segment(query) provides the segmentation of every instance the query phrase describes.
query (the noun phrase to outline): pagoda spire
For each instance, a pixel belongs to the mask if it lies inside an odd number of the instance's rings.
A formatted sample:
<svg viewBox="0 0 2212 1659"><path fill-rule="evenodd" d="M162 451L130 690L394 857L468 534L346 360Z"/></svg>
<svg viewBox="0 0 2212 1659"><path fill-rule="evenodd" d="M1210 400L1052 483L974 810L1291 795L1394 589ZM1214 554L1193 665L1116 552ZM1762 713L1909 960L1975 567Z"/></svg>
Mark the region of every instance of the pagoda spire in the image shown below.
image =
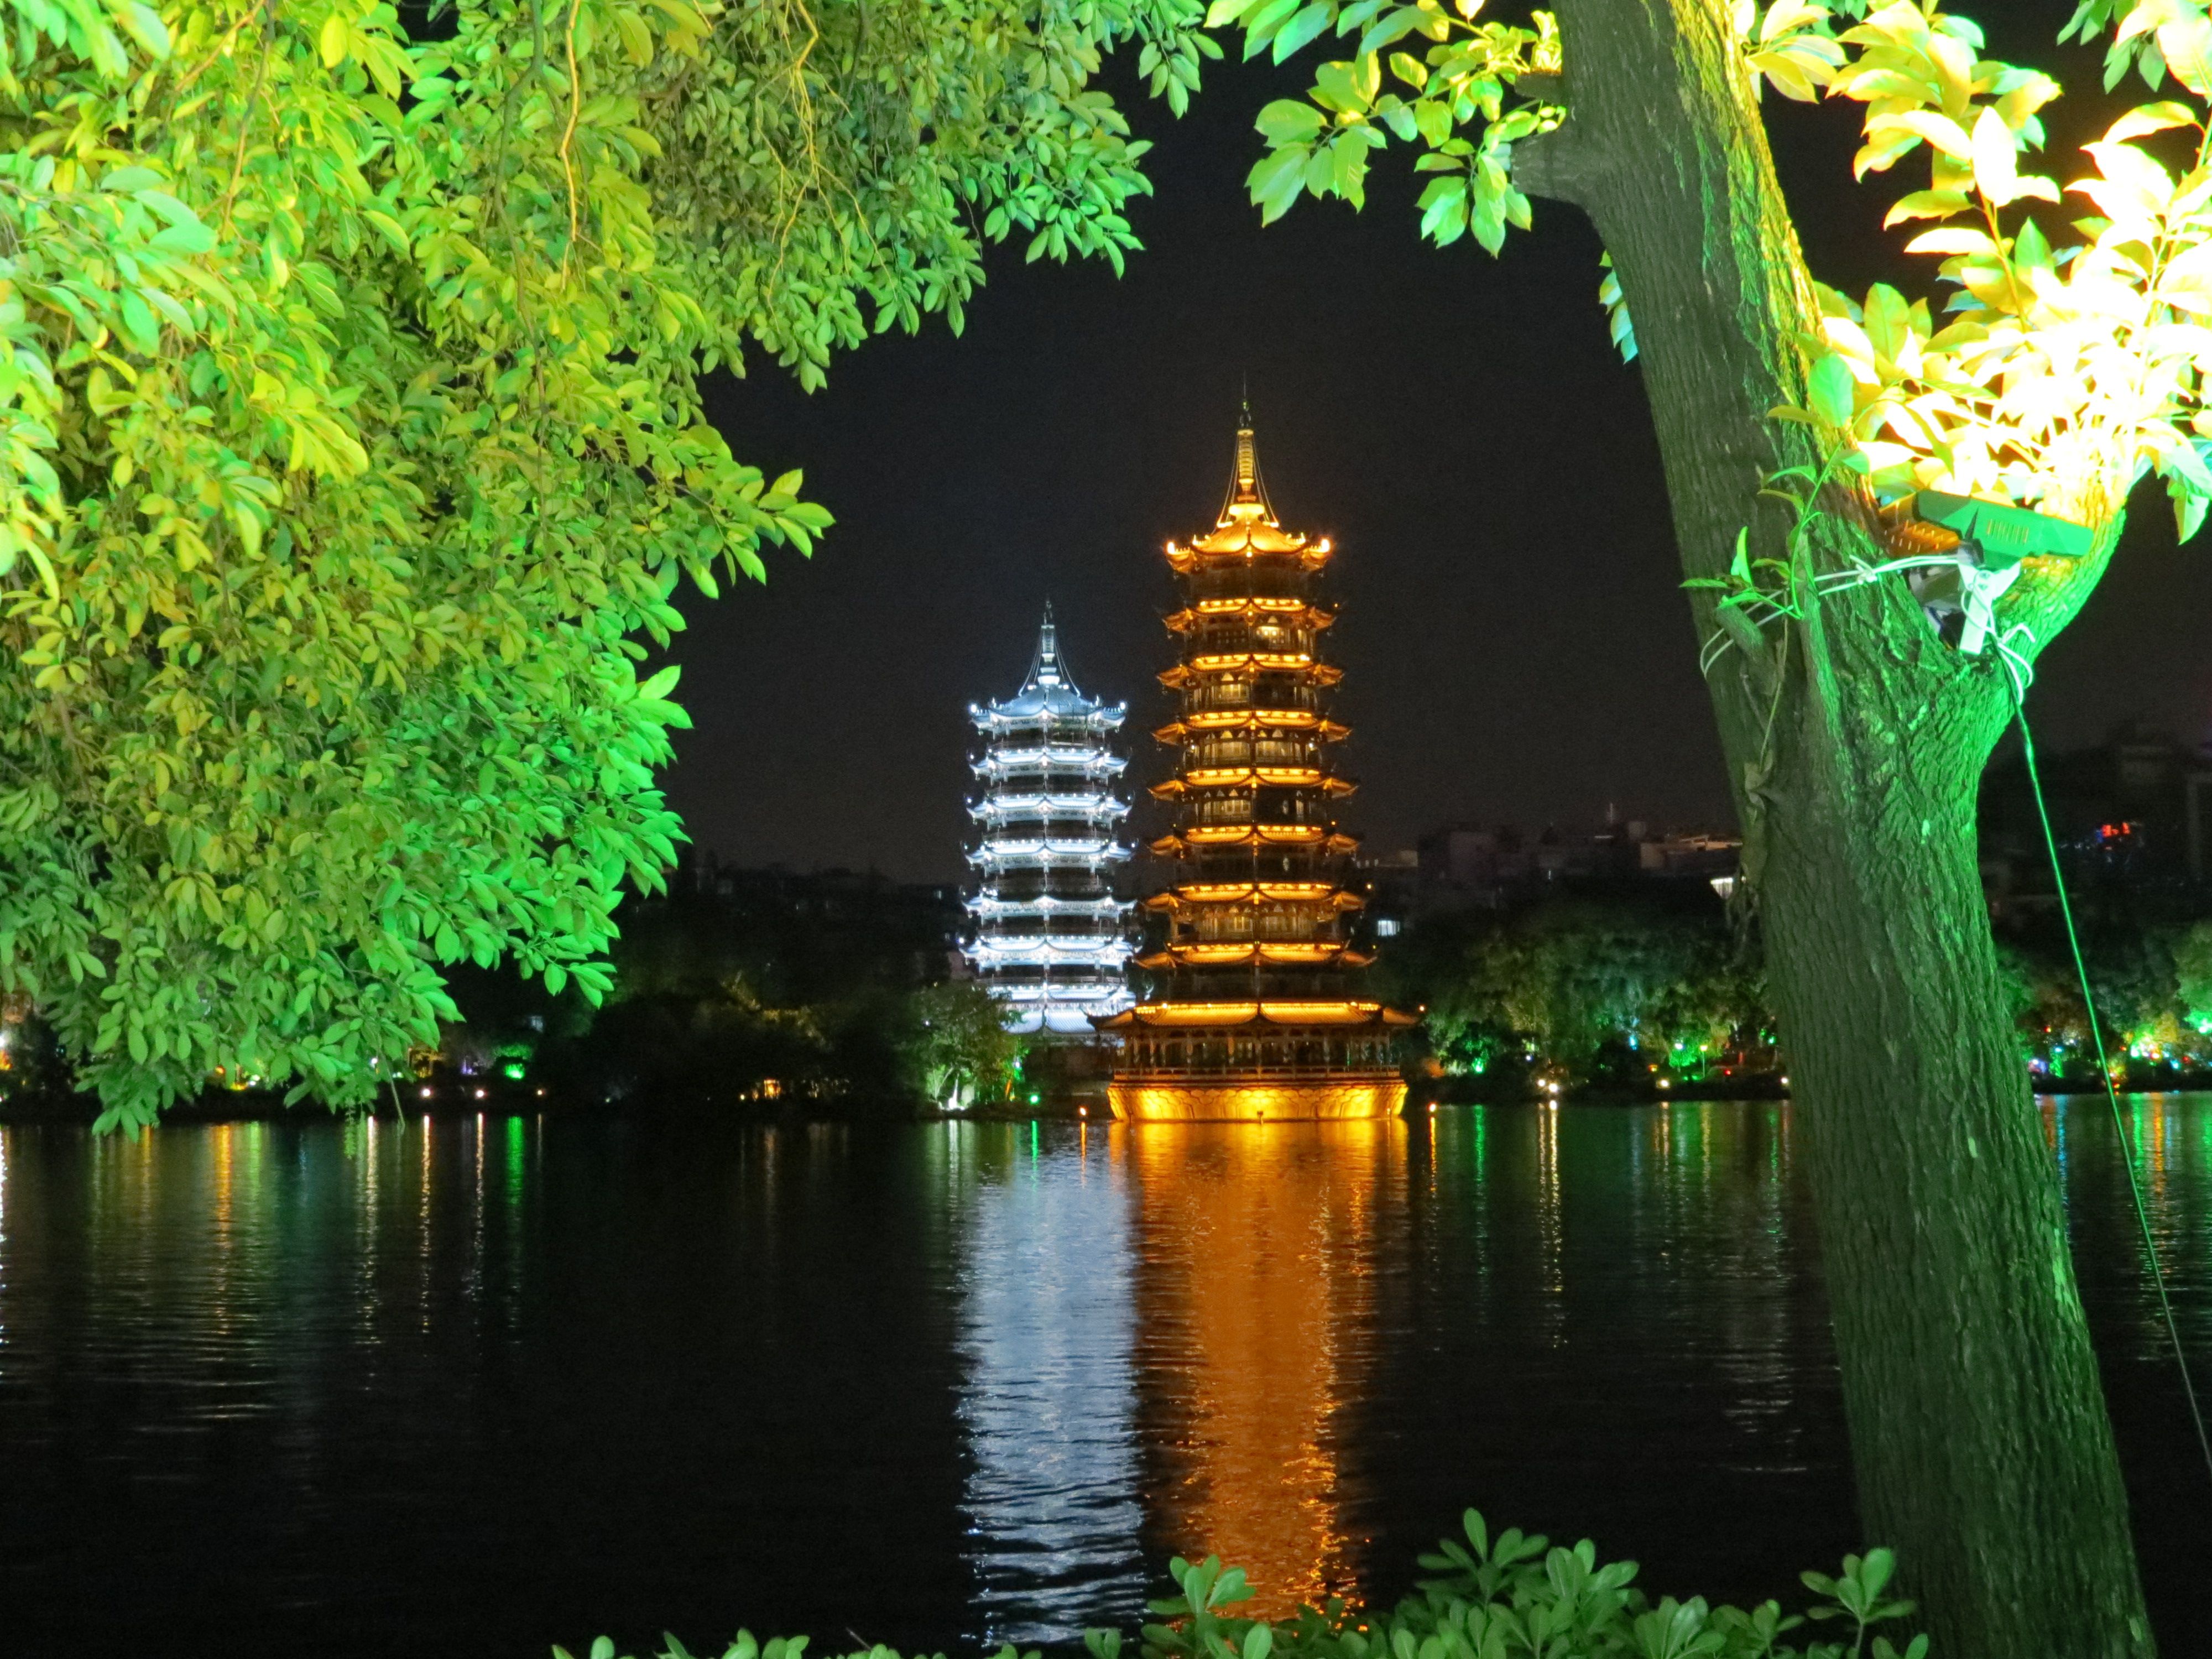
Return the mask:
<svg viewBox="0 0 2212 1659"><path fill-rule="evenodd" d="M1256 442L1248 393L1243 401L1236 441L1234 465L1229 493L1216 526L1224 528L1235 522L1257 520L1273 526L1279 522L1269 501L1256 459Z"/></svg>
<svg viewBox="0 0 2212 1659"><path fill-rule="evenodd" d="M1056 624L1051 603L1048 599L1045 604L1037 643L1030 671L1023 687L1024 691L1067 685L1072 691L1074 684L1061 665L1057 642Z"/></svg>

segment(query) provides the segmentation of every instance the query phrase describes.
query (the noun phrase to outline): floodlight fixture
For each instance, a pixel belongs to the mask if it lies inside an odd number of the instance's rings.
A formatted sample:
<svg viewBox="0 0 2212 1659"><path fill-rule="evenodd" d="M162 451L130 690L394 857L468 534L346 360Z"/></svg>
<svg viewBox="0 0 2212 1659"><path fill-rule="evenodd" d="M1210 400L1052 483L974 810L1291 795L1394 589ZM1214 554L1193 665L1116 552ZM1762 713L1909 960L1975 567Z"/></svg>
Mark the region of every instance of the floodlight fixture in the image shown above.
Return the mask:
<svg viewBox="0 0 2212 1659"><path fill-rule="evenodd" d="M1954 533L1985 570L2009 566L2028 557L2082 558L2091 553L2095 534L2090 527L2021 507L1924 489L1912 500L1915 516Z"/></svg>

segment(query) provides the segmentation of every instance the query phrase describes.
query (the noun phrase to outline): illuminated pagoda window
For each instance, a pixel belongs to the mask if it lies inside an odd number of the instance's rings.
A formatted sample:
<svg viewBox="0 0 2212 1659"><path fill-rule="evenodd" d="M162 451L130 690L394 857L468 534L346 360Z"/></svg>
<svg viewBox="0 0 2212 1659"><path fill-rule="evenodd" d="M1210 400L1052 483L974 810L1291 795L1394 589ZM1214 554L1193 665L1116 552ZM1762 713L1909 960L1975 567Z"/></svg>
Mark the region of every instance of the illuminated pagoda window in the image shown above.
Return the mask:
<svg viewBox="0 0 2212 1659"><path fill-rule="evenodd" d="M1182 640L1182 660L1159 678L1180 702L1176 717L1154 734L1178 756L1176 775L1151 791L1174 810L1174 828L1151 848L1178 866L1173 885L1146 901L1164 937L1159 948L1137 958L1154 982L1151 995L1098 1025L1121 1040L1109 1097L1117 1116L1140 1119L1375 1117L1396 1113L1405 1099L1394 1038L1415 1018L1359 996L1359 971L1370 960L1352 937L1364 899L1350 883L1356 839L1339 827L1335 806L1355 788L1332 763L1347 729L1330 717L1329 692L1342 675L1321 658L1321 639L1337 616L1319 591L1332 544L1284 530L1261 482L1249 409L1238 431L1231 489L1213 530L1167 552L1182 599L1165 625Z"/></svg>
<svg viewBox="0 0 2212 1659"><path fill-rule="evenodd" d="M969 709L984 748L973 766L983 792L969 807L980 839L969 856L978 885L968 905L975 936L968 953L983 987L1009 1005L1009 1028L1020 1032L1091 1036L1093 1019L1128 1008L1129 908L1113 893L1112 868L1130 856L1116 831L1129 810L1116 788L1127 763L1112 747L1127 708L1085 697L1067 676L1059 655L1055 625L1048 605L1032 665L1019 691L1012 698Z"/></svg>

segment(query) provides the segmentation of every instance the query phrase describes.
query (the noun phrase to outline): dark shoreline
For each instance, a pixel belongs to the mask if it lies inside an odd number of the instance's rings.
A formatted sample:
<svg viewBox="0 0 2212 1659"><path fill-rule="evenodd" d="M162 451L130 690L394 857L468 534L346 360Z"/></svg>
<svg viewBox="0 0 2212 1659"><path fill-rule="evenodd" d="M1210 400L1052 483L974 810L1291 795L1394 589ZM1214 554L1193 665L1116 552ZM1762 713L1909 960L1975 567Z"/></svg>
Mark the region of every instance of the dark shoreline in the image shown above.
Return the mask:
<svg viewBox="0 0 2212 1659"><path fill-rule="evenodd" d="M816 1101L670 1100L647 1106L633 1101L587 1101L524 1085L496 1085L465 1079L439 1085L426 1102L415 1088L401 1102L380 1101L368 1115L381 1121L422 1117L550 1115L693 1125L703 1122L885 1124L939 1121L1112 1121L1102 1089L1052 1092L1039 1100L981 1103L963 1110L948 1110L926 1101L889 1097ZM1463 1079L1425 1079L1417 1082L1403 1115L1413 1120L1435 1110L1474 1106L1556 1105L1579 1109L1788 1100L1791 1093L1774 1077L1686 1083L1678 1090L1591 1085L1553 1097L1538 1092L1470 1090L1452 1086ZM277 1094L250 1091L214 1093L168 1109L161 1120L171 1124L344 1118L311 1103L287 1106ZM0 1124L92 1123L100 1109L89 1097L39 1094L0 1102ZM2119 1093L2131 1095L2212 1091L2212 1074L2120 1083ZM2104 1091L2092 1081L2037 1079L2033 1091L2037 1097L2099 1097Z"/></svg>

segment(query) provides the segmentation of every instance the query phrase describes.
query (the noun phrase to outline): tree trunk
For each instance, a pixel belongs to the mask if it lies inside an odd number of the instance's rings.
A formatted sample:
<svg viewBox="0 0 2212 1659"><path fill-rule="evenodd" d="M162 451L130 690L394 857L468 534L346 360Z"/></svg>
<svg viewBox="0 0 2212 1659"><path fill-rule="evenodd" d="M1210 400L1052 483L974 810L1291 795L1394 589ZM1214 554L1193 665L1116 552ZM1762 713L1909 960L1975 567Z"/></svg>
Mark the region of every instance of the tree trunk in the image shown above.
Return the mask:
<svg viewBox="0 0 2212 1659"><path fill-rule="evenodd" d="M1975 809L1978 777L2010 716L2010 692L1996 655L1968 659L1938 641L1897 580L1827 598L1801 623L1767 631L1774 649L1759 663L1730 649L1709 678L1728 762L1816 1201L1864 1524L1870 1540L1891 1545L1942 1659L2111 1659L2152 1654L2113 1444L2066 1243L2056 1170L2008 1024L1978 872ZM1724 574L1740 528L1751 525L1755 552L1783 556L1784 518L1754 498L1765 474L1814 459L1803 434L1766 412L1802 398L1812 296L1725 0L1559 0L1569 122L1516 156L1522 189L1575 202L1590 214L1613 256L1636 326L1685 568L1693 577ZM1810 555L1819 569L1875 551L1847 514L1818 521ZM1712 600L1692 603L1700 639L1714 632Z"/></svg>

